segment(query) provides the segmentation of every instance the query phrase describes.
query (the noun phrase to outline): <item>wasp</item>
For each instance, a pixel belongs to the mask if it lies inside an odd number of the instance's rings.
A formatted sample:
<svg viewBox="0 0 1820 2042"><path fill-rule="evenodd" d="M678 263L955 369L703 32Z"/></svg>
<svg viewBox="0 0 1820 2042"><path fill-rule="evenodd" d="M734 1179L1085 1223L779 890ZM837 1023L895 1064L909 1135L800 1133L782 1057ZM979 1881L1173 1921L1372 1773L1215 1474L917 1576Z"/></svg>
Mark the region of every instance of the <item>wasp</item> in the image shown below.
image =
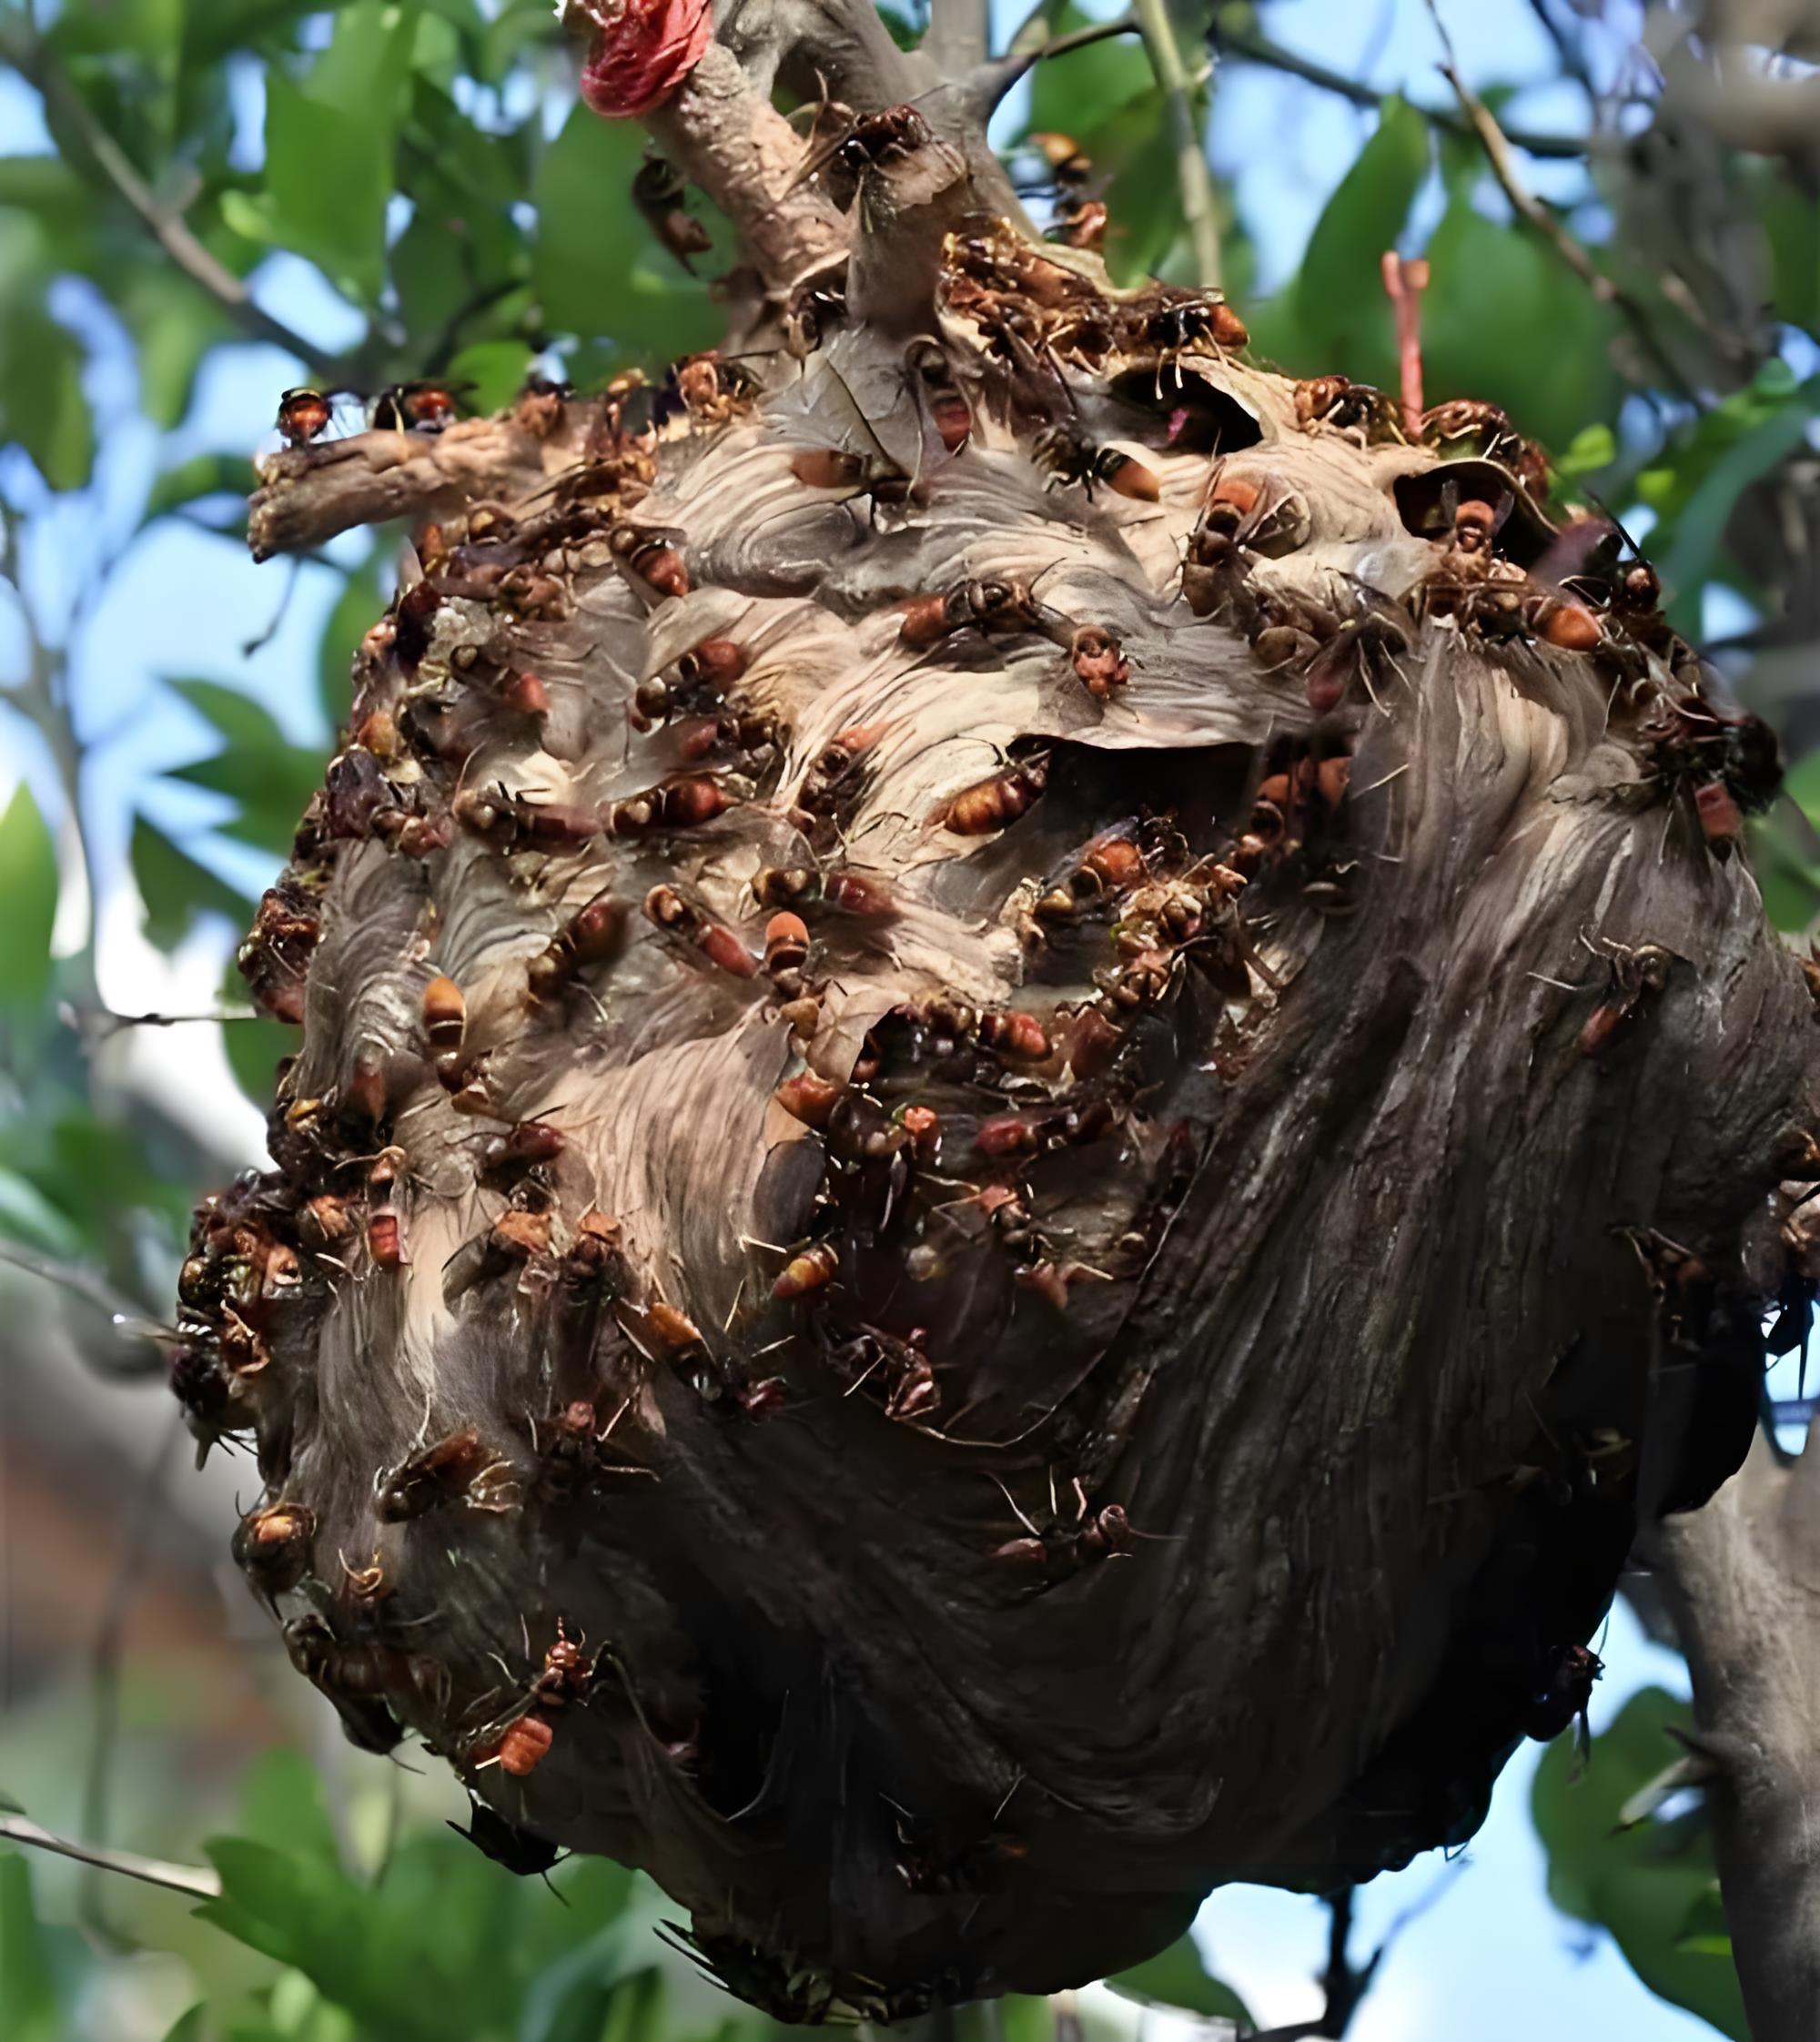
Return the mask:
<svg viewBox="0 0 1820 2042"><path fill-rule="evenodd" d="M459 398L473 386L451 385L437 379L419 379L389 386L371 400L370 423L375 430L409 430L440 432L459 417Z"/></svg>
<svg viewBox="0 0 1820 2042"><path fill-rule="evenodd" d="M394 1469L379 1473L375 1483L377 1514L383 1522L408 1521L459 1501L479 1510L497 1511L511 1508L511 1464L492 1455L476 1428L467 1426L412 1453Z"/></svg>
<svg viewBox="0 0 1820 2042"><path fill-rule="evenodd" d="M277 429L288 447L300 447L325 435L333 420L333 408L329 395L311 387L298 387L282 392L276 421Z"/></svg>
<svg viewBox="0 0 1820 2042"><path fill-rule="evenodd" d="M925 335L913 340L905 350L905 368L920 392L945 451L954 454L966 442L973 430L972 411L953 377L945 351L937 341Z"/></svg>
<svg viewBox="0 0 1820 2042"><path fill-rule="evenodd" d="M631 193L633 206L667 252L692 276L695 273L692 257L710 251L713 238L705 227L687 212L684 204L686 186L673 166L662 156L648 157L632 179Z"/></svg>
<svg viewBox="0 0 1820 2042"><path fill-rule="evenodd" d="M278 1502L252 1512L237 1528L231 1548L233 1560L269 1598L295 1590L309 1571L315 1514L302 1504Z"/></svg>
<svg viewBox="0 0 1820 2042"><path fill-rule="evenodd" d="M681 534L627 524L615 526L609 537L610 549L632 577L659 597L680 597L687 593L691 583L680 543Z"/></svg>
<svg viewBox="0 0 1820 2042"><path fill-rule="evenodd" d="M450 1819L447 1825L501 1867L519 1876L537 1876L549 1873L564 1855L559 1846L544 1838L511 1824L487 1803L470 1794L470 1821L466 1828Z"/></svg>
<svg viewBox="0 0 1820 2042"><path fill-rule="evenodd" d="M713 921L673 888L661 885L651 889L644 901L644 915L659 930L680 939L697 950L708 963L736 976L749 978L757 975L760 964L732 930Z"/></svg>
<svg viewBox="0 0 1820 2042"><path fill-rule="evenodd" d="M812 150L787 188L793 188L818 174L835 209L845 212L853 206L865 171L907 157L934 140L928 123L914 105L902 104L854 116L841 135L819 150Z"/></svg>
<svg viewBox="0 0 1820 2042"><path fill-rule="evenodd" d="M1651 944L1633 948L1609 943L1606 957L1611 984L1606 995L1583 1025L1578 1040L1581 1055L1595 1057L1613 1046L1633 1022L1645 999L1659 995L1666 985L1673 962L1672 955L1661 945Z"/></svg>
<svg viewBox="0 0 1820 2042"><path fill-rule="evenodd" d="M910 598L901 605L900 642L912 650L925 651L963 629L1006 632L1029 630L1036 624L1039 611L1027 588L1020 583L996 579L961 581L947 591Z"/></svg>
<svg viewBox="0 0 1820 2042"><path fill-rule="evenodd" d="M1294 399L1297 420L1307 430L1323 425L1359 436L1365 444L1406 442L1400 409L1395 399L1371 386L1355 383L1341 375L1328 375L1300 381L1295 386Z"/></svg>
<svg viewBox="0 0 1820 2042"><path fill-rule="evenodd" d="M1032 446L1033 458L1050 478L1049 486L1080 486L1091 500L1095 485L1101 484L1130 500L1154 503L1159 500L1161 485L1154 470L1134 457L1094 441L1077 420L1067 419L1054 421L1038 431Z"/></svg>
<svg viewBox="0 0 1820 2042"><path fill-rule="evenodd" d="M1353 615L1341 619L1310 662L1305 675L1305 690L1310 709L1318 715L1324 715L1341 705L1355 676L1363 679L1369 692L1374 669L1394 671L1397 653L1409 652L1413 641L1411 630L1393 605L1361 590Z"/></svg>
<svg viewBox="0 0 1820 2042"><path fill-rule="evenodd" d="M323 1617L310 1612L290 1619L283 1627L284 1641L292 1663L336 1707L346 1737L358 1748L381 1756L394 1751L405 1735L387 1700L393 1655L379 1645L340 1643Z"/></svg>
<svg viewBox="0 0 1820 2042"><path fill-rule="evenodd" d="M1046 789L1047 770L1046 760L1034 759L956 793L940 809L937 819L947 830L961 835L981 835L1002 830L1023 815Z"/></svg>
<svg viewBox="0 0 1820 2042"><path fill-rule="evenodd" d="M1452 399L1428 409L1421 418L1421 436L1426 441L1445 447L1453 442L1467 440L1476 452L1509 469L1530 493L1541 500L1548 493L1548 462L1541 448L1519 433L1508 415L1499 406L1482 399Z"/></svg>
<svg viewBox="0 0 1820 2042"><path fill-rule="evenodd" d="M556 997L582 967L614 959L623 945L628 918L627 905L607 889L590 899L557 930L544 949L528 960L526 986L532 1000L546 1001Z"/></svg>
<svg viewBox="0 0 1820 2042"><path fill-rule="evenodd" d="M1587 1717L1592 1686L1603 1673L1603 1661L1589 1647L1567 1644L1544 1654L1534 1684L1527 1699L1523 1722L1525 1734L1538 1741L1550 1741L1578 1722L1582 1737L1587 1734Z"/></svg>

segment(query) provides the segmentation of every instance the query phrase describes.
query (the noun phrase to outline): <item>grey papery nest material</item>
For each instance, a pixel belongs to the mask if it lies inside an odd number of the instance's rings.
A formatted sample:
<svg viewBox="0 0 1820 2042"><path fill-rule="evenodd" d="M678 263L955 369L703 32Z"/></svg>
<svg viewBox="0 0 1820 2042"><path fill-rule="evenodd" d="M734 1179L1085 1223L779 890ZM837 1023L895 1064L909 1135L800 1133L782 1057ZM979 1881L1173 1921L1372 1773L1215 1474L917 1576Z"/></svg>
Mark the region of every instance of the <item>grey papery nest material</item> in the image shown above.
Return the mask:
<svg viewBox="0 0 1820 2042"><path fill-rule="evenodd" d="M1514 1743L1566 1727L1639 1516L1695 1503L1742 1458L1754 1420L1762 1307L1785 1280L1774 1188L1811 1166L1813 1004L1738 851L1738 806L1774 789L1773 744L1724 707L1656 613L1648 573L1536 509L1532 455L1487 408L1444 408L1412 435L1374 393L1264 375L1232 359L1212 301L1155 287L1132 298L991 233L948 243L925 328L827 318L794 355L686 365L664 395L529 393L507 418L289 450L268 463L252 532L267 551L410 511L420 565L361 650L350 733L245 953L255 992L304 1030L271 1123L275 1164L199 1213L177 1378L199 1436L250 1435L266 1490L237 1547L303 1667L375 1749L413 1731L484 1799L490 1846L531 1865L561 1844L642 1865L692 1914L696 1946L733 1987L786 2016L902 2015L943 1997L1069 1986L1149 1955L1222 1879L1330 1887L1471 1835Z"/></svg>

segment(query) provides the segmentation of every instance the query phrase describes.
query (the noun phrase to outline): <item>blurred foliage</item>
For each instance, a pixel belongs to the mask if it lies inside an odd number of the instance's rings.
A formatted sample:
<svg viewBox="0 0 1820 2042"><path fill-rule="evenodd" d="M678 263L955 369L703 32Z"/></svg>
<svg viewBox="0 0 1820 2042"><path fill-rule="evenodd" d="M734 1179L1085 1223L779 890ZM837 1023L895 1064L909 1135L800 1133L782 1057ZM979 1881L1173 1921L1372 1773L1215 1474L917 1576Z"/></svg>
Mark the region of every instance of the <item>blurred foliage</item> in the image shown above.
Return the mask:
<svg viewBox="0 0 1820 2042"><path fill-rule="evenodd" d="M1549 1895L1565 1913L1609 1930L1639 1976L1661 1997L1698 2015L1737 2042L1750 2041L1718 1895L1708 1814L1702 1797L1685 1792L1658 1799L1652 1783L1672 1779L1684 1749L1673 1738L1694 1728L1690 1708L1657 1687L1636 1692L1601 1734L1589 1759L1576 1754L1571 1740L1560 1739L1546 1752L1535 1775L1532 1803L1536 1827L1549 1855Z"/></svg>
<svg viewBox="0 0 1820 2042"><path fill-rule="evenodd" d="M238 1829L205 1845L222 1895L194 1906L193 1918L220 1934L191 1940L185 1954L191 2000L170 2033L173 2042L776 2042L795 2032L730 1997L683 1944L666 1900L649 1881L602 1858L567 1858L544 1880L517 1877L488 1859L450 1825L408 1827L366 1866L353 1865L316 1775L298 1755L280 1749L255 1764L243 1784ZM0 2031L9 2042L62 2042L76 2029L106 1956L76 1933L48 1924L34 1900L41 1869L0 1846ZM1187 1940L1114 1986L1160 2007L1243 2021L1242 2004L1209 1976ZM1015 1997L956 2013L954 2042L1057 2042L1057 2019L1046 2001ZM1120 2042L1126 2028L1091 2009L1080 2020L1084 2042ZM251 1966L226 1949L226 1938L258 1956Z"/></svg>
<svg viewBox="0 0 1820 2042"><path fill-rule="evenodd" d="M643 141L577 108L549 0L0 0L0 62L22 78L51 141L0 158L0 599L27 657L0 698L34 733L36 795L21 785L0 820L0 1239L91 1269L161 1311L196 1191L236 1166L121 1079L96 999L91 889L113 883L74 824L84 777L83 636L102 587L149 533L182 523L219 534L223 575L238 567L255 420L217 447L195 432L198 382L224 352L286 337L243 298L306 305L351 337L329 349L298 340L289 376L340 389L345 423L391 380L446 375L482 409L503 401L532 362L592 385L632 362L708 345L717 324L707 279L731 257L723 223L697 279L664 253L625 197ZM1749 700L1757 652L1817 658L1813 569L1791 533L1820 534L1814 470L1820 432L1820 202L1780 160L1732 158L1702 193L1706 234L1762 285L1748 318L1710 294L1681 199L1653 201L1632 149L1581 168L1558 217L1643 304L1684 371L1673 379L1503 196L1476 146L1396 95L1379 104L1297 267L1259 291L1262 229L1218 181L1227 278L1264 360L1393 386L1397 363L1378 262L1389 247L1430 259L1422 317L1429 399L1489 397L1552 450L1562 495L1608 502L1656 555L1681 628L1731 640L1716 652ZM650 1888L602 1864L560 1870L565 1910L443 1834L408 1836L375 1878L348 1871L299 1777L261 1774L238 1837L215 1848L227 1891L208 1919L266 1955L256 2006L209 1995L173 2040L350 2042L369 2036L726 2038L760 2026L726 2003L680 2027L670 2009L690 1968L652 1956ZM150 943L224 946L278 865L348 700L352 651L391 592L394 543L341 541L310 571L340 578L296 702L263 703L230 671L162 681L164 708L193 729L196 756L140 787L124 835ZM1558 1903L1610 1932L1652 1987L1736 2035L1736 1997L1703 1830L1684 1816L1615 1829L1616 1807L1658 1766L1673 1704L1645 1695L1626 1708L1582 1778L1565 1744L1544 1760L1534 1803ZM1036 68L1018 133L1064 132L1082 147L1113 217L1107 259L1119 280L1189 274L1161 94L1139 42L1100 42ZM1811 678L1777 697L1794 755L1787 798L1753 827L1756 866L1774 921L1803 933L1820 916L1820 758ZM29 2042L57 2033L92 1953L35 1916L27 1867L0 1856L0 2033ZM1237 2021L1244 2012L1185 1942L1117 1983L1135 1997ZM1268 62L1275 6L1207 0L1175 10L1181 32L1243 33L1202 99L1243 63ZM246 1017L222 1030L233 1076L261 1104L288 1031ZM1039 224L1054 201L1038 153L1014 137L1007 157ZM1044 2042L1047 2008L1006 2007L1009 2042ZM925 5L883 9L899 43L916 41ZM1068 0L1046 14L1057 34L1089 19Z"/></svg>

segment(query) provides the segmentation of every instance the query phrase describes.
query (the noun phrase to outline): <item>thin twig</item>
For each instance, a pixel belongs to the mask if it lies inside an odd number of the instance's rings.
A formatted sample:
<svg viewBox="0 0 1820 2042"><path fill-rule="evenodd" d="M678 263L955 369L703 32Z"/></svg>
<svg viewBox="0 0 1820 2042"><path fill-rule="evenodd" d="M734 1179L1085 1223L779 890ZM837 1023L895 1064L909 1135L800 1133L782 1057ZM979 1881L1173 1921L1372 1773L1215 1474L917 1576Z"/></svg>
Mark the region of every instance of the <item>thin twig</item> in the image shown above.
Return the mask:
<svg viewBox="0 0 1820 2042"><path fill-rule="evenodd" d="M16 71L42 95L54 128L65 129L179 270L216 299L247 334L279 346L337 383L349 384L359 379L358 367L346 358L320 349L258 305L246 283L218 260L193 233L180 214L163 204L112 136L105 129L42 42L19 22L0 20L0 62Z"/></svg>
<svg viewBox="0 0 1820 2042"><path fill-rule="evenodd" d="M1178 45L1166 0L1136 0L1134 10L1165 103L1176 153L1184 217L1191 247L1196 280L1205 287L1218 286L1221 274L1221 249L1214 189L1195 104L1196 80L1191 78Z"/></svg>
<svg viewBox="0 0 1820 2042"><path fill-rule="evenodd" d="M1643 348L1677 393L1693 401L1696 394L1655 333L1646 308L1635 297L1604 272L1561 220L1526 187L1515 163L1510 143L1492 113L1467 85L1458 68L1451 41L1439 11L1438 0L1426 1L1447 56L1440 68L1454 90L1462 111L1481 145L1492 172L1514 210L1550 243L1561 258L1586 286L1597 302L1611 306L1623 318Z"/></svg>
<svg viewBox="0 0 1820 2042"><path fill-rule="evenodd" d="M218 1899L222 1890L218 1876L208 1869L186 1865L127 1852L95 1848L55 1834L20 1815L0 1815L0 1838L51 1852L129 1877L205 1899Z"/></svg>
<svg viewBox="0 0 1820 2042"><path fill-rule="evenodd" d="M123 1378L162 1373L167 1364L157 1344L177 1339L175 1329L152 1319L127 1295L115 1289L104 1277L83 1266L46 1256L15 1243L0 1243L0 1264L11 1265L63 1289L106 1318L110 1330L120 1341L139 1343L150 1351L115 1362L95 1363L107 1374ZM94 1362L94 1355L83 1345L83 1358Z"/></svg>
<svg viewBox="0 0 1820 2042"><path fill-rule="evenodd" d="M1140 32L1137 15L1129 13L1104 22L1090 24L1046 41L1030 42L1027 32L1043 26L1043 10L1036 11L1018 31L1005 55L976 68L961 85L965 102L983 122L999 103L1036 65L1113 37Z"/></svg>
<svg viewBox="0 0 1820 2042"><path fill-rule="evenodd" d="M1250 29L1228 25L1223 15L1217 15L1208 37L1217 50L1295 77L1364 108L1376 109L1382 103L1383 94L1370 86L1286 48ZM1590 146L1586 138L1513 129L1507 131L1507 139L1534 157L1574 160L1587 156ZM1472 132L1465 120L1449 109L1416 105L1414 109L1432 125L1451 133L1466 136Z"/></svg>

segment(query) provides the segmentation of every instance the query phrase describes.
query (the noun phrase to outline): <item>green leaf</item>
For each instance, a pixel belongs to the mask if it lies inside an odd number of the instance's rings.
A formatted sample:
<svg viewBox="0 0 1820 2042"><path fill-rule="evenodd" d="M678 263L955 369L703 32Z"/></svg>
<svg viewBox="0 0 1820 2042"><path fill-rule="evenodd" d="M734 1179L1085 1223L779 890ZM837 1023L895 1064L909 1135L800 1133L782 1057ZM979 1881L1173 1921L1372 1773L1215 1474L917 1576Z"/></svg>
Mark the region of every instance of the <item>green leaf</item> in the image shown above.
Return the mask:
<svg viewBox="0 0 1820 2042"><path fill-rule="evenodd" d="M1614 411L1621 391L1609 350L1614 318L1528 228L1490 221L1461 197L1450 206L1426 249L1432 278L1422 300L1422 350L1428 401L1461 396L1487 399L1504 407L1522 430L1553 446L1568 442L1582 426Z"/></svg>
<svg viewBox="0 0 1820 2042"><path fill-rule="evenodd" d="M1820 377L1793 393L1786 405L1744 433L1714 465L1687 502L1675 529L1673 543L1661 558L1661 575L1673 595L1666 612L1676 628L1692 634L1699 630L1701 592L1719 552L1731 515L1746 490L1804 444L1820 407Z"/></svg>
<svg viewBox="0 0 1820 2042"><path fill-rule="evenodd" d="M584 1943L543 1967L531 1984L518 2024L517 2042L595 2042L616 1989L634 1968L630 1963L634 1940L625 1924L613 1921ZM644 1998L652 2012L661 1991L661 1976L650 1966L639 1966L632 1997Z"/></svg>
<svg viewBox="0 0 1820 2042"><path fill-rule="evenodd" d="M198 2002L180 2017L166 2034L163 2042L206 2042L209 2031L207 2020L208 2008L206 2002Z"/></svg>
<svg viewBox="0 0 1820 2042"><path fill-rule="evenodd" d="M288 853L304 810L322 780L323 760L316 749L290 744L270 713L246 692L202 680L171 681L172 689L197 709L228 740L226 748L207 758L173 769L169 776L230 798L238 805L238 816L217 826L228 835L270 852Z"/></svg>
<svg viewBox="0 0 1820 2042"><path fill-rule="evenodd" d="M280 726L264 705L244 691L203 679L167 678L170 688L198 712L228 743L263 752L275 752L285 747L287 743Z"/></svg>
<svg viewBox="0 0 1820 2042"><path fill-rule="evenodd" d="M1695 2014L1737 2042L1749 2042L1741 1996L1730 1956L1682 1946L1684 1926L1714 1876L1709 1829L1704 1822L1649 1820L1620 1830L1619 1814L1674 1753L1671 1732L1692 1727L1688 1706L1658 1688L1636 1693L1597 1740L1591 1764L1582 1765L1568 1739L1558 1740L1543 1754L1532 1788L1532 1815L1549 1857L1548 1890L1557 1907L1608 1930L1639 1977L1656 1995Z"/></svg>
<svg viewBox="0 0 1820 2042"><path fill-rule="evenodd" d="M1703 1954L1732 1956L1732 1940L1719 1883L1716 1878L1699 1893L1680 1927L1679 1938L1682 1947Z"/></svg>
<svg viewBox="0 0 1820 2042"><path fill-rule="evenodd" d="M29 455L49 488L63 492L85 487L92 471L95 446L92 416L80 379L85 357L79 342L36 298L11 285L7 289L12 302L0 311L0 440L14 440Z"/></svg>
<svg viewBox="0 0 1820 2042"><path fill-rule="evenodd" d="M486 413L501 409L511 403L522 384L532 359L531 351L521 340L500 340L477 343L461 350L451 360L449 372L451 381L474 385L466 400L477 413Z"/></svg>
<svg viewBox="0 0 1820 2042"><path fill-rule="evenodd" d="M1812 334L1820 334L1820 200L1795 188L1780 165L1754 165L1759 191L1759 217L1769 246L1773 308L1779 317Z"/></svg>
<svg viewBox="0 0 1820 2042"><path fill-rule="evenodd" d="M1209 2017L1229 2020L1248 2029L1252 2024L1247 2007L1232 1989L1208 1973L1192 1935L1184 1935L1150 1960L1109 1977L1105 1983L1122 1997Z"/></svg>
<svg viewBox="0 0 1820 2042"><path fill-rule="evenodd" d="M1156 95L1155 76L1140 40L1134 36L1088 45L1037 66L1031 82L1030 110L1026 132L1059 132L1081 141L1129 103ZM1099 16L1092 16L1071 2L1051 16L1049 34L1057 36L1087 27ZM1088 147L1097 167L1100 162L1099 151Z"/></svg>
<svg viewBox="0 0 1820 2042"><path fill-rule="evenodd" d="M191 456L157 477L147 496L144 518L146 522L213 496L227 495L244 501L257 482L251 462L243 457L221 452Z"/></svg>
<svg viewBox="0 0 1820 2042"><path fill-rule="evenodd" d="M642 158L642 132L632 123L603 120L578 103L539 167L531 196L539 215L532 257L532 279L549 328L585 339L610 338L625 355L650 351L673 357L713 343L721 318L703 283L659 272L651 259L655 245L624 197Z"/></svg>
<svg viewBox="0 0 1820 2042"><path fill-rule="evenodd" d="M10 2042L58 2042L64 2032L46 1938L35 1916L30 1869L22 1856L9 1853L0 1858L0 2033Z"/></svg>
<svg viewBox="0 0 1820 2042"><path fill-rule="evenodd" d="M84 1247L80 1230L27 1178L0 1164L0 1235L47 1254L66 1259L79 1256ZM21 1814L21 1806L0 1794L0 1808Z"/></svg>
<svg viewBox="0 0 1820 2042"><path fill-rule="evenodd" d="M130 859L136 885L146 910L145 929L149 941L168 950L183 940L199 915L212 913L226 917L238 931L245 927L250 915L250 899L178 847L165 833L143 815L135 818L130 847Z"/></svg>
<svg viewBox="0 0 1820 2042"><path fill-rule="evenodd" d="M393 187L392 157L395 130L417 15L415 6L387 7L369 0L341 10L334 36L299 84L275 68L266 73L266 185L260 199L223 208L238 231L258 234L317 263L339 288L371 306L384 288L386 215Z"/></svg>
<svg viewBox="0 0 1820 2042"><path fill-rule="evenodd" d="M0 1009L32 1009L42 1000L51 983L53 965L50 945L57 908L59 876L54 841L27 784L21 781L0 821Z"/></svg>
<svg viewBox="0 0 1820 2042"><path fill-rule="evenodd" d="M236 328L211 298L173 269L162 266L134 268L113 297L138 346L137 362L142 409L154 425L167 431L179 424L187 411L199 365L210 348L235 336Z"/></svg>
<svg viewBox="0 0 1820 2042"><path fill-rule="evenodd" d="M1570 481L1598 473L1613 465L1617 458L1617 443L1611 426L1602 423L1582 426L1554 462L1555 473L1564 480Z"/></svg>
<svg viewBox="0 0 1820 2042"><path fill-rule="evenodd" d="M299 1752L281 1746L260 1756L248 1770L240 1790L241 1828L248 1839L340 1866L339 1848L318 1772Z"/></svg>
<svg viewBox="0 0 1820 2042"><path fill-rule="evenodd" d="M1429 127L1423 116L1399 96L1384 101L1378 126L1317 221L1291 293L1296 329L1309 363L1389 386L1396 376L1391 313L1381 283L1381 255L1396 245L1431 164Z"/></svg>

